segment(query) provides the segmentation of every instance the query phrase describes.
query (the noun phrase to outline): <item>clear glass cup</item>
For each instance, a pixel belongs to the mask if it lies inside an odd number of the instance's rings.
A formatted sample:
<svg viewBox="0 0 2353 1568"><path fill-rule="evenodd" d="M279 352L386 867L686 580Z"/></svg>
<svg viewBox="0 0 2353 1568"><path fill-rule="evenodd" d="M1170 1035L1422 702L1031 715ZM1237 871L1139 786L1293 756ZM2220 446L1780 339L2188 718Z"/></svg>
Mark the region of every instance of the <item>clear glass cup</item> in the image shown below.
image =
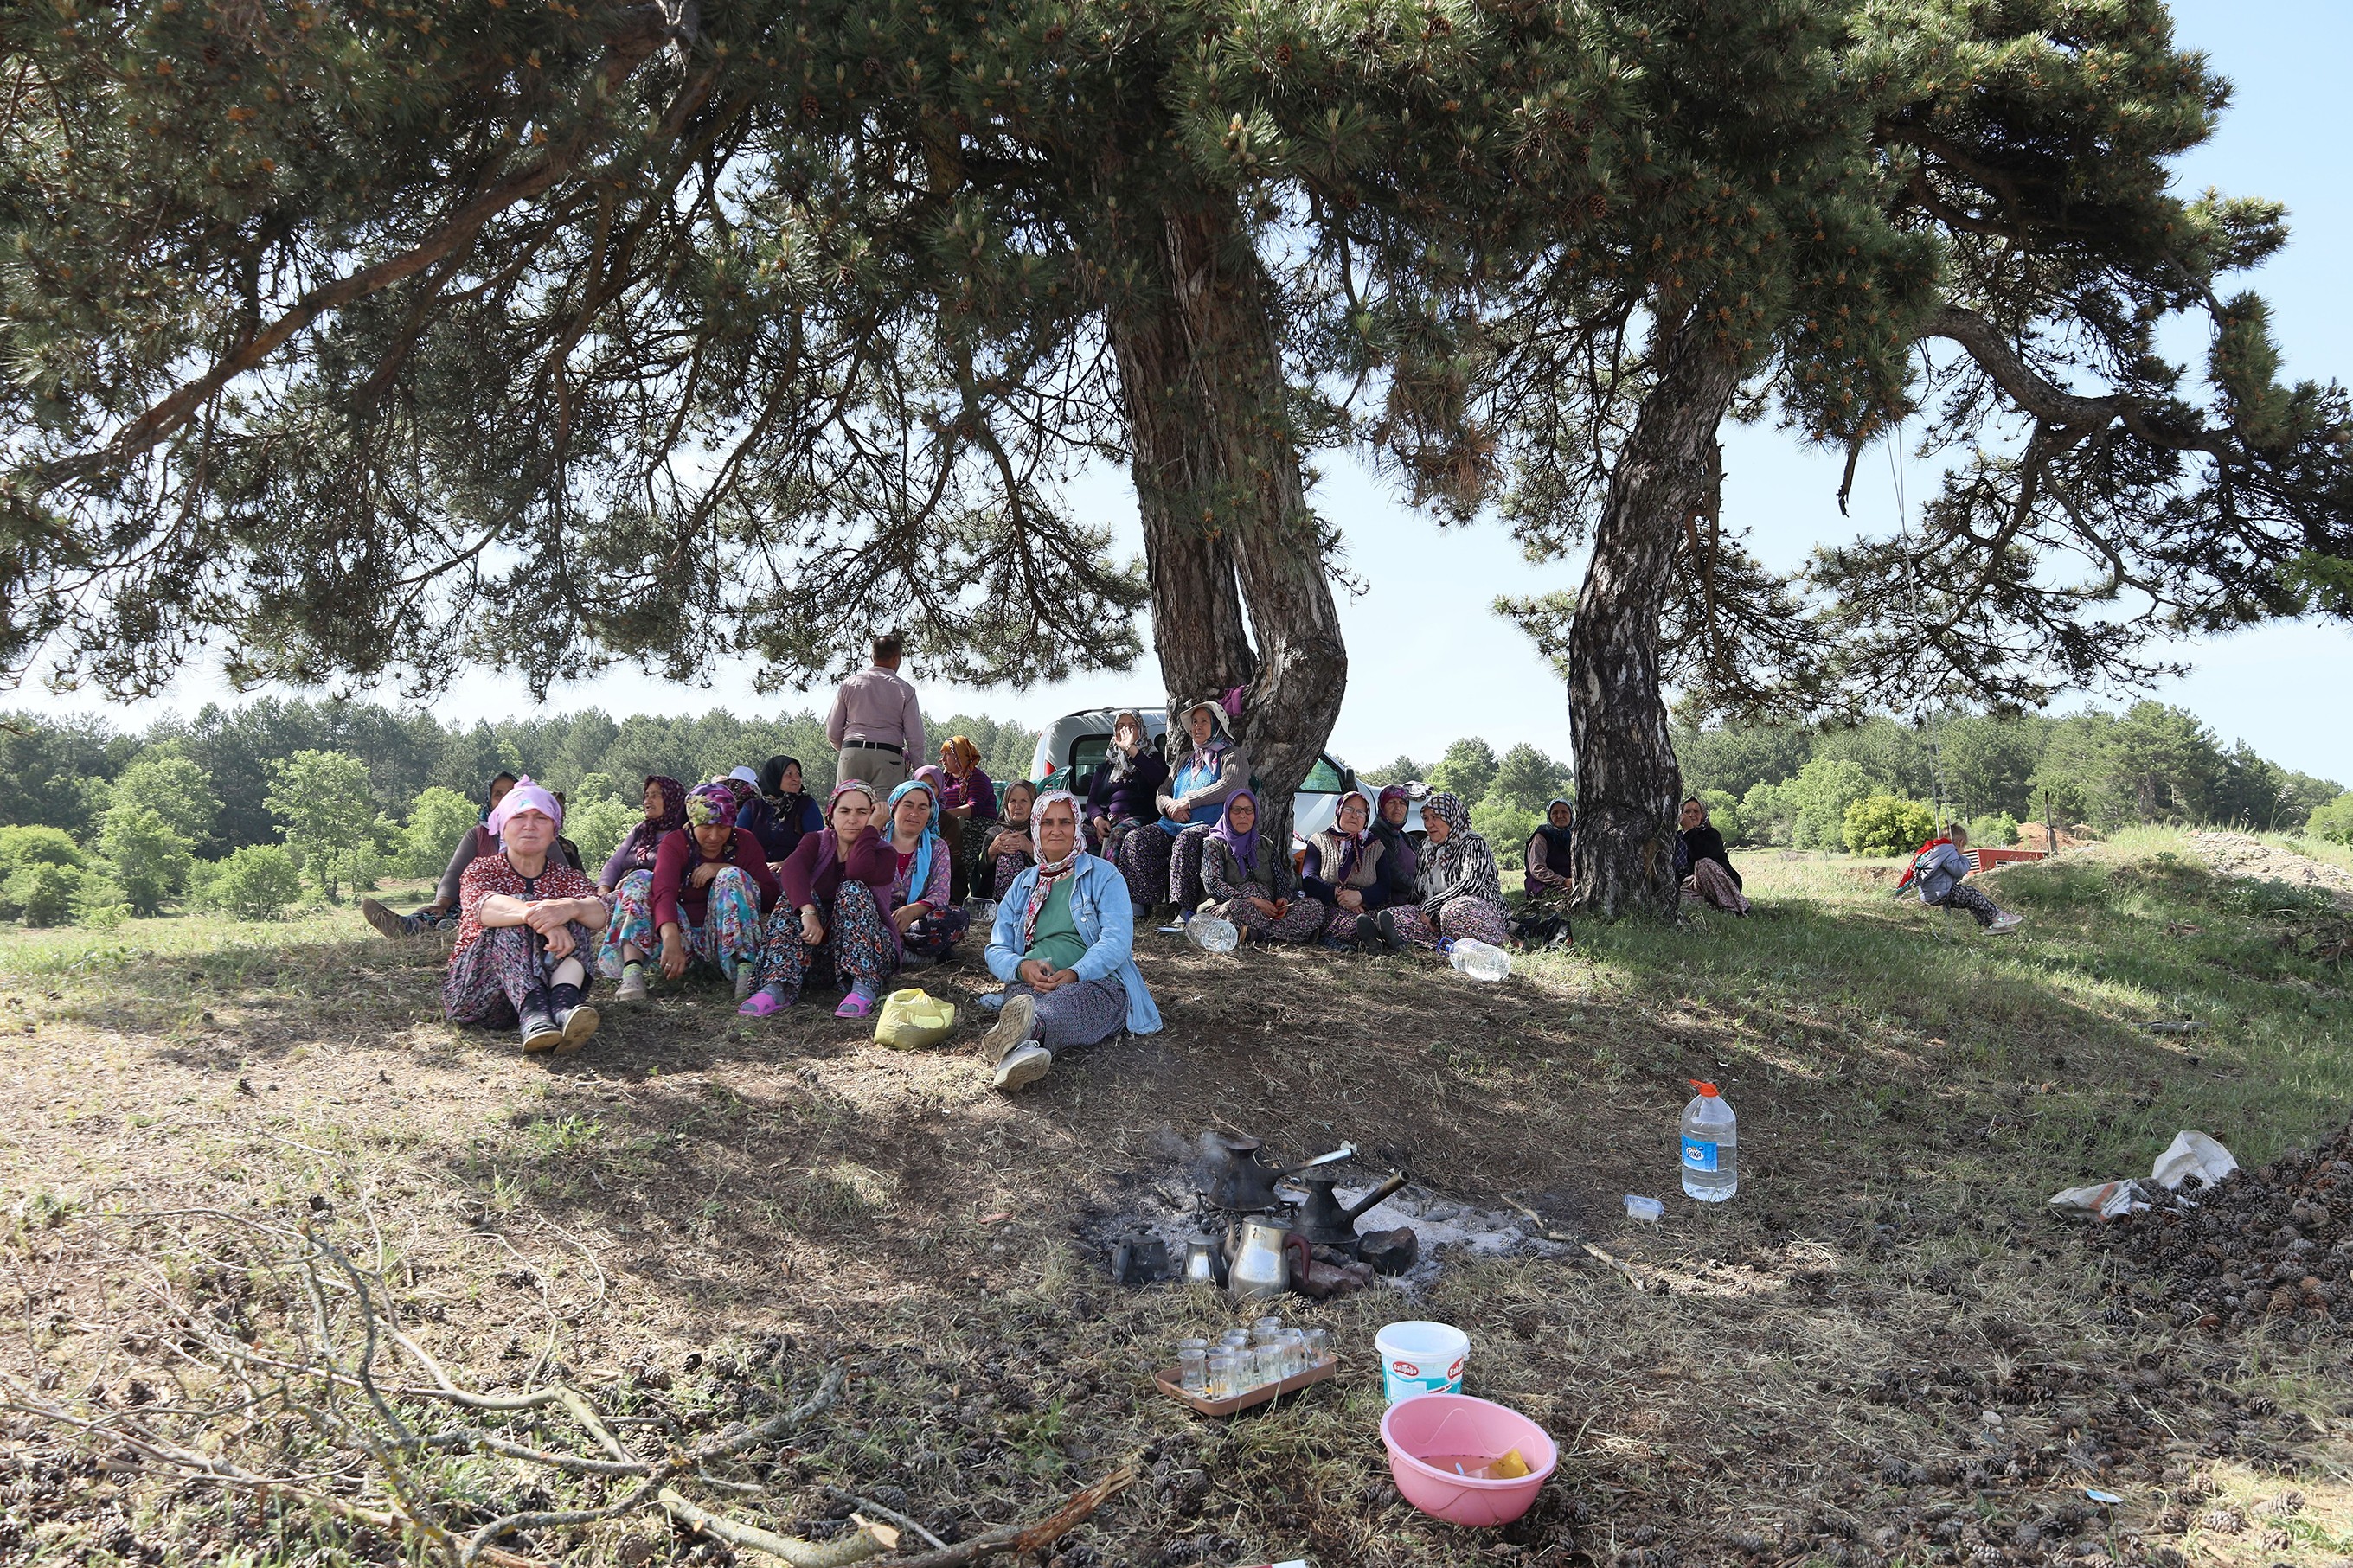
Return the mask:
<svg viewBox="0 0 2353 1568"><path fill-rule="evenodd" d="M1232 1351L1247 1352L1250 1349L1251 1342L1249 1331L1242 1329L1226 1331L1221 1336L1219 1342L1223 1347Z"/></svg>
<svg viewBox="0 0 2353 1568"><path fill-rule="evenodd" d="M1208 1363L1208 1341L1201 1339L1187 1339L1176 1342L1180 1387L1193 1394L1206 1395L1209 1391Z"/></svg>
<svg viewBox="0 0 2353 1568"><path fill-rule="evenodd" d="M1307 1370L1304 1334L1299 1330L1285 1330L1280 1340L1285 1378L1293 1377Z"/></svg>
<svg viewBox="0 0 2353 1568"><path fill-rule="evenodd" d="M1208 1352L1207 1359L1208 1388L1208 1397L1220 1400L1233 1397L1242 1392L1247 1375L1237 1369L1238 1355L1233 1350L1222 1346Z"/></svg>
<svg viewBox="0 0 2353 1568"><path fill-rule="evenodd" d="M1261 1344L1271 1342L1284 1331L1282 1321L1279 1315L1269 1315L1256 1320L1250 1326L1250 1333L1252 1342Z"/></svg>
<svg viewBox="0 0 2353 1568"><path fill-rule="evenodd" d="M1285 1377L1283 1348L1279 1338L1255 1347L1254 1352L1257 1373L1256 1382L1261 1385L1280 1383Z"/></svg>
<svg viewBox="0 0 2353 1568"><path fill-rule="evenodd" d="M1324 1363L1330 1356L1328 1331L1318 1328L1303 1331L1303 1371Z"/></svg>

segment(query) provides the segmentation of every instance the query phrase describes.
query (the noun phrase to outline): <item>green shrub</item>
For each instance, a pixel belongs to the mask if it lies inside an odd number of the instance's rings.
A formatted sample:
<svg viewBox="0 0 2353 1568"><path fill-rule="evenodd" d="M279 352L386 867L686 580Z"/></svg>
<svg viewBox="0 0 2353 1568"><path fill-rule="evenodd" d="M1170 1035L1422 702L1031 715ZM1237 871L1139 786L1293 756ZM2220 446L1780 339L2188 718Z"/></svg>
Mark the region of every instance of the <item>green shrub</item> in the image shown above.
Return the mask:
<svg viewBox="0 0 2353 1568"><path fill-rule="evenodd" d="M2353 791L2349 791L2314 809L2306 829L2314 837L2353 847Z"/></svg>
<svg viewBox="0 0 2353 1568"><path fill-rule="evenodd" d="M193 863L192 846L157 810L125 798L109 808L101 826L97 847L111 875L110 885L134 913L152 916L185 888Z"/></svg>
<svg viewBox="0 0 2353 1568"><path fill-rule="evenodd" d="M1794 807L1793 843L1799 848L1837 848L1841 842L1844 815L1850 805L1872 793L1863 768L1851 761L1819 756L1808 762L1795 777L1783 784Z"/></svg>
<svg viewBox="0 0 2353 1568"><path fill-rule="evenodd" d="M1738 804L1746 839L1757 845L1788 845L1792 843L1797 812L1794 781L1769 783L1761 781L1752 785Z"/></svg>
<svg viewBox="0 0 2353 1568"><path fill-rule="evenodd" d="M1694 792L1708 811L1710 823L1723 837L1727 846L1740 846L1749 842L1747 825L1744 816L1741 803L1727 791L1710 788Z"/></svg>
<svg viewBox="0 0 2353 1568"><path fill-rule="evenodd" d="M4 879L23 866L37 863L79 868L86 864L83 853L65 829L50 826L0 826L0 879Z"/></svg>
<svg viewBox="0 0 2353 1568"><path fill-rule="evenodd" d="M112 931L132 916L133 910L128 894L121 884L104 875L87 874L74 901L73 921L76 925L98 931Z"/></svg>
<svg viewBox="0 0 2353 1568"><path fill-rule="evenodd" d="M1928 804L1898 795L1875 793L1852 802L1843 809L1843 840L1850 852L1860 855L1894 856L1907 854L1936 834L1936 818Z"/></svg>
<svg viewBox="0 0 2353 1568"><path fill-rule="evenodd" d="M79 867L37 860L18 866L0 886L0 915L13 916L27 926L53 926L68 921L87 875Z"/></svg>
<svg viewBox="0 0 2353 1568"><path fill-rule="evenodd" d="M1977 816L1967 825L1972 846L1979 847L2000 847L2017 845L2020 839L2021 825L2015 816L2007 812Z"/></svg>
<svg viewBox="0 0 2353 1568"><path fill-rule="evenodd" d="M607 795L589 800L567 811L563 826L564 835L571 838L579 848L587 874L593 879L632 826L643 818L642 805Z"/></svg>
<svg viewBox="0 0 2353 1568"><path fill-rule="evenodd" d="M476 804L456 791L435 785L421 792L411 805L404 847L398 865L400 871L407 876L438 878L444 869L460 836L477 825L480 811Z"/></svg>
<svg viewBox="0 0 2353 1568"><path fill-rule="evenodd" d="M1509 871L1525 868L1526 845L1543 817L1538 810L1520 808L1501 795L1493 793L1472 807L1472 828L1487 839L1500 867Z"/></svg>
<svg viewBox="0 0 2353 1568"><path fill-rule="evenodd" d="M302 891L302 880L290 857L280 846L247 846L209 868L203 880L201 897L206 906L227 910L240 920L256 921L280 918Z"/></svg>

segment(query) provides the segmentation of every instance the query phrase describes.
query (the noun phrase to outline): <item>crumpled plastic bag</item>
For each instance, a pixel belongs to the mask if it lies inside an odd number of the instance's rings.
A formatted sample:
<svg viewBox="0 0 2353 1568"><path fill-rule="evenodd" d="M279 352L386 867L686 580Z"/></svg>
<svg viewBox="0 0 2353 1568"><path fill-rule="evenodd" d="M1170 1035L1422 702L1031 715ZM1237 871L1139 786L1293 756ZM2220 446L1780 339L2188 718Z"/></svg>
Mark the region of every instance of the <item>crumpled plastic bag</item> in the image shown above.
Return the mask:
<svg viewBox="0 0 2353 1568"><path fill-rule="evenodd" d="M2150 1182L2168 1192L2179 1190L2191 1176L2198 1178L2200 1185L2211 1185L2240 1167L2226 1147L2202 1131L2182 1131L2153 1163ZM2149 1207L2137 1179L2127 1178L2062 1190L2048 1200L2048 1207L2063 1214L2086 1215L2105 1220Z"/></svg>

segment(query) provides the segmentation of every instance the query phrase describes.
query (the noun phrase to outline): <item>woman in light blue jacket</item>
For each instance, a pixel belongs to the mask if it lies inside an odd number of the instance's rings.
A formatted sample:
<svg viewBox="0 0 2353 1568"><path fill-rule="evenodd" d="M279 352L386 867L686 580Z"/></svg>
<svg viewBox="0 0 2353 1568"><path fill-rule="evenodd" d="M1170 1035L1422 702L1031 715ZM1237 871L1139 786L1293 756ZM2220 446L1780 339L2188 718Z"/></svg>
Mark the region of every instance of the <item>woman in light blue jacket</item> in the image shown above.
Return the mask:
<svg viewBox="0 0 2353 1568"><path fill-rule="evenodd" d="M1052 791L1039 796L1031 816L1038 864L1018 874L999 902L986 958L992 974L1008 983L999 1020L982 1044L997 1088L1012 1091L1036 1080L1050 1071L1055 1053L1094 1044L1124 1028L1141 1035L1158 1031L1162 1020L1133 958L1133 917L1126 882L1116 867L1080 848L1078 804L1069 792Z"/></svg>

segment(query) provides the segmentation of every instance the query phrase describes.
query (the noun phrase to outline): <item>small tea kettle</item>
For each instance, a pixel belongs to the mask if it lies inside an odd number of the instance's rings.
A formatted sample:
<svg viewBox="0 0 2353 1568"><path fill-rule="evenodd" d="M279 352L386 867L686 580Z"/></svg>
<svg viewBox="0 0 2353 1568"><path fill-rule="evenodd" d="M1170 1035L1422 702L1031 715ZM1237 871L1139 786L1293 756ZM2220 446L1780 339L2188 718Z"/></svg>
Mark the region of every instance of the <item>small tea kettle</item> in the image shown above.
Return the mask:
<svg viewBox="0 0 2353 1568"><path fill-rule="evenodd" d="M1229 1295L1239 1303L1285 1294L1308 1265L1306 1240L1280 1221L1263 1216L1251 1215L1240 1218L1229 1232L1227 1246Z"/></svg>

